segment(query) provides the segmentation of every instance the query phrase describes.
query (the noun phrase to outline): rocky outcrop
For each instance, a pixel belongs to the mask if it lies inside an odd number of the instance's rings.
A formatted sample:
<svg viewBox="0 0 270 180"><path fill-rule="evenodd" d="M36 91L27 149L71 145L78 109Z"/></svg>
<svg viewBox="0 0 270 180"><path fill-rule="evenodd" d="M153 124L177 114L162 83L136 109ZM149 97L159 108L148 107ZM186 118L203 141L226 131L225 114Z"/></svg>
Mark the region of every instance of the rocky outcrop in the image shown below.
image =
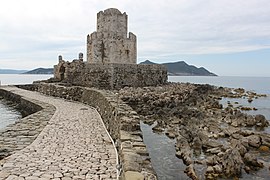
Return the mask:
<svg viewBox="0 0 270 180"><path fill-rule="evenodd" d="M131 88L125 88L119 91L120 98L126 102L143 117L145 122L151 123L156 121L157 125L152 129L157 131L164 132L168 137L176 139L176 156L183 160L187 167L185 173L192 179L197 179L202 176L196 168L196 163L205 167L204 175L206 179L229 178L240 177L243 171L250 172L262 168L263 164L255 158L253 152L263 151L268 153L270 142L270 136L262 131L258 131L250 130L250 128L262 130L270 124L263 115L255 115L257 116L248 115L239 110L229 106L224 108L218 101L223 97L239 97L246 96L252 98L263 96L240 89L236 89L232 95L231 93L232 89L224 88L219 88L208 85L201 85L178 83L172 83L159 87Z"/></svg>

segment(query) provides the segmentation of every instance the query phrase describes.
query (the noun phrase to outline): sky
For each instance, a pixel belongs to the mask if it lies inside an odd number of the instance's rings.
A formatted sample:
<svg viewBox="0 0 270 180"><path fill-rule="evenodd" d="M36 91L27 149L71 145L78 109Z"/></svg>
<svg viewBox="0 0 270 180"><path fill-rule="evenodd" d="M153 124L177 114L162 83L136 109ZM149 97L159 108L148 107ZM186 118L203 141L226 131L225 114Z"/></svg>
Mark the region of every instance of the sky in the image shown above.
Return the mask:
<svg viewBox="0 0 270 180"><path fill-rule="evenodd" d="M86 36L96 30L96 14L100 11L109 8L116 8L128 14L129 31L137 35L138 61L150 60L157 63L184 61L192 65L205 68L221 76L270 76L270 0L157 0L153 1L135 0L1 0L0 13L0 69L33 69L39 67L51 67L58 62L58 55L62 55L65 60L72 60L78 57L78 53L83 52L86 56Z"/></svg>

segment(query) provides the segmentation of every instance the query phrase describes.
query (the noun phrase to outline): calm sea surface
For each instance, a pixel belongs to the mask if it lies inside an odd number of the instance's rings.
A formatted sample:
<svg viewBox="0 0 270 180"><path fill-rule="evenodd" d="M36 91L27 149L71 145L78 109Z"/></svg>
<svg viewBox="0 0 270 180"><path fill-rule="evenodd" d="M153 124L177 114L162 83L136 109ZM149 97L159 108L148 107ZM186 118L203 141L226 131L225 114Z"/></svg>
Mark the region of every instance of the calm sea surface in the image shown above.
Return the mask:
<svg viewBox="0 0 270 180"><path fill-rule="evenodd" d="M40 75L24 74L0 74L0 77L1 85L8 85L25 84L31 84L33 81L42 80L48 79L54 76L52 75Z"/></svg>
<svg viewBox="0 0 270 180"><path fill-rule="evenodd" d="M201 84L208 84L218 86L228 87L235 88L243 88L247 90L251 90L256 92L259 93L263 93L270 94L270 77L240 77L220 76L215 77L209 76L169 76L169 81L174 82L187 82Z"/></svg>

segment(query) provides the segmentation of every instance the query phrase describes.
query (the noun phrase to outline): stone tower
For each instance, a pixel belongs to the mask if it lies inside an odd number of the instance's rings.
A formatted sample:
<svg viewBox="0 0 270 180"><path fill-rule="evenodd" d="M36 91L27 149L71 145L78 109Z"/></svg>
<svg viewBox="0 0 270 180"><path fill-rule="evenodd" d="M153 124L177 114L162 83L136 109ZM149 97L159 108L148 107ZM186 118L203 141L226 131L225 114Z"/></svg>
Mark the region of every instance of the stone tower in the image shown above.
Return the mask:
<svg viewBox="0 0 270 180"><path fill-rule="evenodd" d="M132 33L130 31L127 37L127 30L128 28L127 23L128 17L126 13L122 13L117 9L111 8L103 11L100 11L97 15L97 29L98 30L87 36L87 63L97 63L106 64L110 63L131 64L136 64L137 58L137 49L136 36Z"/></svg>

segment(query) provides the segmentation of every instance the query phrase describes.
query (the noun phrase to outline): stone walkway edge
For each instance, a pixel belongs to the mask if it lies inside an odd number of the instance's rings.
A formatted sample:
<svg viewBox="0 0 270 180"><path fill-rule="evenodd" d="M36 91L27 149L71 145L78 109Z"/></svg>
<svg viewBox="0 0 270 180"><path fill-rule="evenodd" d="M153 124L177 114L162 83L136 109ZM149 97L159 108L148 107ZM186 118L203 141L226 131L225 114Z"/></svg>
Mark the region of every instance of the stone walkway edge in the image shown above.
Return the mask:
<svg viewBox="0 0 270 180"><path fill-rule="evenodd" d="M101 116L97 110L96 108L90 106L88 107L96 111L98 114L101 120L101 122L105 130L113 145L115 151L116 157L116 164L117 176L117 180L118 180L120 176L119 165L119 158L118 158L119 156L116 146L113 139L112 138L106 127L105 123L103 121Z"/></svg>

